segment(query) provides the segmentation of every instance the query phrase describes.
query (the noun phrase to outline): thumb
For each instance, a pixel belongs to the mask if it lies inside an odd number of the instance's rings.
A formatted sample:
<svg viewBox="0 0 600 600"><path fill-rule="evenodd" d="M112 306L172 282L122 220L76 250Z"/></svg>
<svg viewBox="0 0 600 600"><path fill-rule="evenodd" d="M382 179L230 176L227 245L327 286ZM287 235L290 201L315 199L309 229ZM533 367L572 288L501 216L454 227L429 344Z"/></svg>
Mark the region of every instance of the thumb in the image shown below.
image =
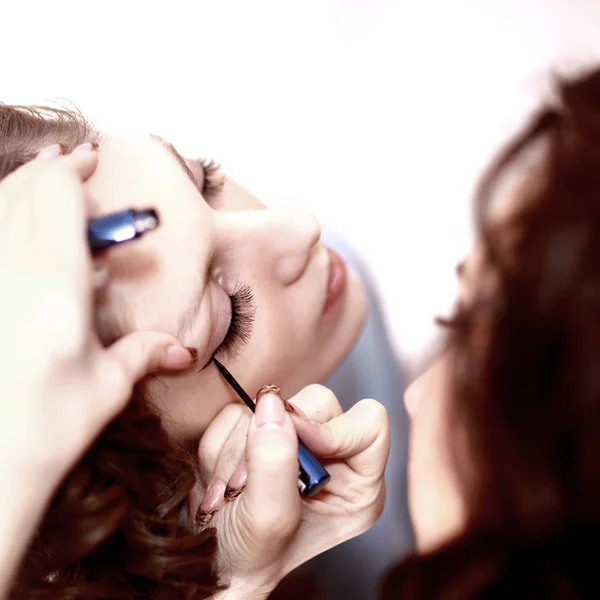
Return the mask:
<svg viewBox="0 0 600 600"><path fill-rule="evenodd" d="M160 369L184 369L189 367L194 363L196 356L196 349L182 347L177 340L168 334L146 331L139 331L127 335L121 338L105 350L103 358L100 362L102 377L101 386L107 396L114 399L107 408L111 413L118 412L128 400L136 382L151 372Z"/></svg>
<svg viewBox="0 0 600 600"><path fill-rule="evenodd" d="M255 531L255 535L271 543L282 542L293 536L300 524L302 505L298 489L299 466L298 461L298 444L295 429L280 397L273 392L258 397L255 413L248 432L247 451L248 474L246 488L241 499L245 513L251 516Z"/></svg>
<svg viewBox="0 0 600 600"><path fill-rule="evenodd" d="M137 331L121 338L111 346L107 350L111 358L120 363L125 370L131 385L151 372L160 369L181 369L191 367L196 357L196 349L182 347L178 341L170 335L158 332L144 331Z"/></svg>
<svg viewBox="0 0 600 600"><path fill-rule="evenodd" d="M94 373L92 386L94 401L91 405L95 408L90 413L98 430L122 411L131 397L135 383L150 372L161 368L168 369L181 369L191 366L194 362L196 354L194 349L183 348L175 338L165 333L139 331L125 336L106 348L98 348L93 354L91 364Z"/></svg>

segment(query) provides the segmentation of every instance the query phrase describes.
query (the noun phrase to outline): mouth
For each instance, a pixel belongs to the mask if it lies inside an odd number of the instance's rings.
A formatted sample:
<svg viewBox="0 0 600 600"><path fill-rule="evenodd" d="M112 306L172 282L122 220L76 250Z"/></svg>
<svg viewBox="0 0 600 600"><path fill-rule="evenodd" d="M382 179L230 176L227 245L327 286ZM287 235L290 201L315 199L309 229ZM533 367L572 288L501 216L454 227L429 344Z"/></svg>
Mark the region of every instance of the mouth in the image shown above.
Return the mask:
<svg viewBox="0 0 600 600"><path fill-rule="evenodd" d="M329 248L326 248L329 258L329 274L327 292L324 310L324 314L328 313L338 302L346 288L348 276L346 263L339 254Z"/></svg>

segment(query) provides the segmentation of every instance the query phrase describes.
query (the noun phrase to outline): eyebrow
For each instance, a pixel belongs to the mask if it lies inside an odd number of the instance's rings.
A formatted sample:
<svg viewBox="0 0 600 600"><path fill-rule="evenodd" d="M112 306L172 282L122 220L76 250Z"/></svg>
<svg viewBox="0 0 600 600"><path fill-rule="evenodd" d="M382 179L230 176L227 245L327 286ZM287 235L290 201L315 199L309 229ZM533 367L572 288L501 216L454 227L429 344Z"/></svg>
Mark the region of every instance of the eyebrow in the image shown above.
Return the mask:
<svg viewBox="0 0 600 600"><path fill-rule="evenodd" d="M196 285L193 289L193 296L189 307L183 313L180 318L176 328L177 333L176 337L179 338L184 334L185 330L191 327L193 320L199 309L202 298L202 294ZM170 154L178 163L197 189L199 188L198 182L189 168L183 158L173 145L157 134L150 134L150 138L156 143ZM212 260L212 253L214 249L210 248L209 261Z"/></svg>
<svg viewBox="0 0 600 600"><path fill-rule="evenodd" d="M156 134L150 134L150 138L169 153L178 163L182 168L188 177L192 182L197 189L198 187L198 182L189 168L184 159L179 153L173 145L158 135Z"/></svg>

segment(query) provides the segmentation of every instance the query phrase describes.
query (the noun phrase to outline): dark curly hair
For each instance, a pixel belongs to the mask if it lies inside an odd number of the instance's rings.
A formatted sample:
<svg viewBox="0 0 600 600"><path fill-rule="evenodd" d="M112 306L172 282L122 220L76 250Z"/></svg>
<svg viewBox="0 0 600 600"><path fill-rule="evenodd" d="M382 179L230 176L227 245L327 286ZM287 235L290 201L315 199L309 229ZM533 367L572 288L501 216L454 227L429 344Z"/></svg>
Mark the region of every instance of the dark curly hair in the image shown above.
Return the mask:
<svg viewBox="0 0 600 600"><path fill-rule="evenodd" d="M459 308L449 323L448 347L453 365L449 388L452 398L453 457L467 508L468 522L462 534L435 551L403 561L390 572L383 586L384 599L446 600L532 599L567 600L600 598L599 558L600 524L600 69L572 78L558 79L556 101L548 104L514 142L502 152L481 183L475 207L476 222L484 258L474 300ZM495 196L526 157L531 159L518 190L517 205L501 222L491 216Z"/></svg>
<svg viewBox="0 0 600 600"><path fill-rule="evenodd" d="M215 532L209 529L197 534L188 511L188 495L196 482L196 465L191 456L167 435L160 417L147 399L142 386L138 385L128 406L118 418L110 424L70 473L56 494L27 554L12 591L12 597L42 600L89 598L118 599L174 599L207 598L218 590L213 561L216 550ZM70 110L0 105L0 179L31 159L45 146L61 142L67 153L82 142L96 141L99 135L78 111Z"/></svg>

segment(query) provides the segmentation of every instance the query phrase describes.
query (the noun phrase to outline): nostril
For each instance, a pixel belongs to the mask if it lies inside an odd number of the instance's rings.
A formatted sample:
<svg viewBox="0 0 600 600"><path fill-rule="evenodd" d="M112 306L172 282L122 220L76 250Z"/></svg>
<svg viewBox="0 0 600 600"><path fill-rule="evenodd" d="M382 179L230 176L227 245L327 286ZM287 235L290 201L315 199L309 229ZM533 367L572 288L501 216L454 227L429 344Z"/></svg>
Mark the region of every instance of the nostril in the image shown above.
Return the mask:
<svg viewBox="0 0 600 600"><path fill-rule="evenodd" d="M303 210L294 212L289 214L290 232L294 236L297 249L306 253L311 252L314 246L317 245L321 237L321 229L319 221L312 213Z"/></svg>
<svg viewBox="0 0 600 600"><path fill-rule="evenodd" d="M284 285L290 285L296 282L302 275L306 269L310 257L310 253L303 253L302 255L298 254L280 258L276 267L276 275L280 281L282 281Z"/></svg>

